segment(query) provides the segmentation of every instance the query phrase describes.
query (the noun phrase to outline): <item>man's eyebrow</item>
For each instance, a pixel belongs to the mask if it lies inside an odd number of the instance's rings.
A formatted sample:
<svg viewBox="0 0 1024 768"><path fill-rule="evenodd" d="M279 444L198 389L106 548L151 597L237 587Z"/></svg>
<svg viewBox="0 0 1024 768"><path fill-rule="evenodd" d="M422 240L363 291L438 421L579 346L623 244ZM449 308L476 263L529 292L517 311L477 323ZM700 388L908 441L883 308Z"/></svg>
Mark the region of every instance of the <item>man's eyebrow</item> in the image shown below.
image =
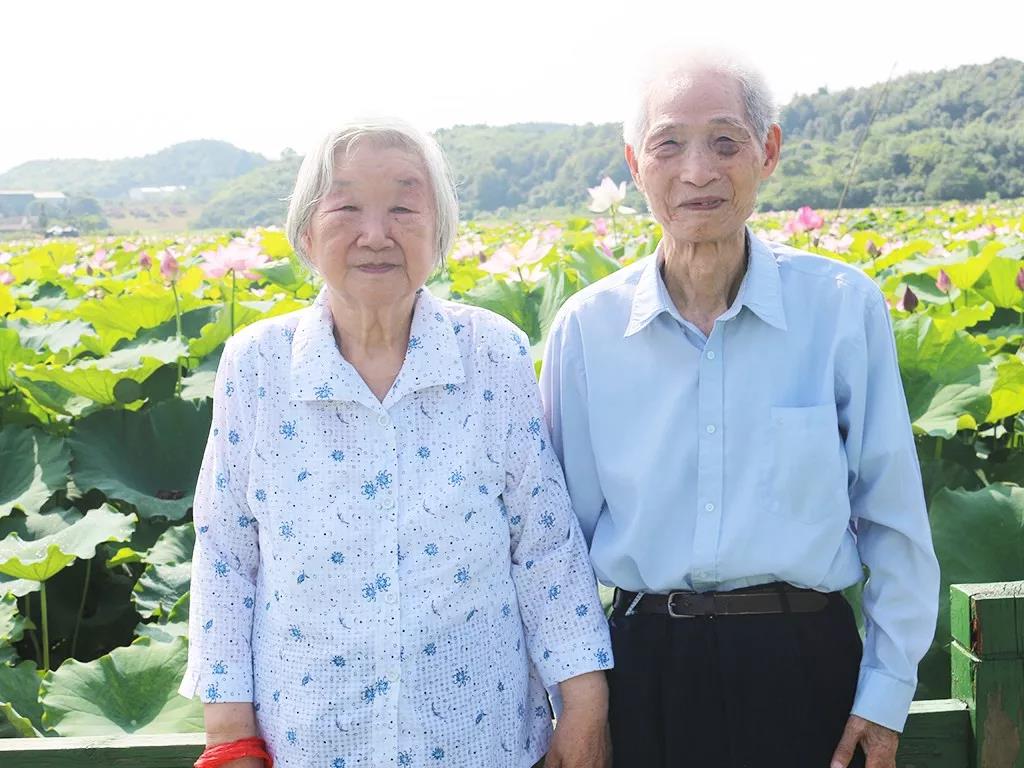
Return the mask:
<svg viewBox="0 0 1024 768"><path fill-rule="evenodd" d="M714 125L724 125L735 128L740 130L747 131L747 126L741 121L735 118L727 117L719 117L711 119L710 123Z"/></svg>

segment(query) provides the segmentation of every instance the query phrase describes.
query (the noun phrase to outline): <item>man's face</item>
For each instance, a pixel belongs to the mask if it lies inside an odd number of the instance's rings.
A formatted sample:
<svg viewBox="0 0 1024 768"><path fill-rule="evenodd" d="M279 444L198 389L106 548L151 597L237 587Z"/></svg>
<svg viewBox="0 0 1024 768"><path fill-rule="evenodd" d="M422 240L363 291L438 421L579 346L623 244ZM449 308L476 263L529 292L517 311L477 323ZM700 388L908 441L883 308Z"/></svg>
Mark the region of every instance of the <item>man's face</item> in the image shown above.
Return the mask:
<svg viewBox="0 0 1024 768"><path fill-rule="evenodd" d="M771 175L778 162L781 134L777 126L772 126L766 142L761 143L750 127L738 82L724 74L700 71L675 75L653 89L647 106L648 128L641 147L626 146L626 157L637 185L645 195L655 218L662 224L666 235L678 242L695 243L721 241L738 235L753 211L760 182Z"/></svg>

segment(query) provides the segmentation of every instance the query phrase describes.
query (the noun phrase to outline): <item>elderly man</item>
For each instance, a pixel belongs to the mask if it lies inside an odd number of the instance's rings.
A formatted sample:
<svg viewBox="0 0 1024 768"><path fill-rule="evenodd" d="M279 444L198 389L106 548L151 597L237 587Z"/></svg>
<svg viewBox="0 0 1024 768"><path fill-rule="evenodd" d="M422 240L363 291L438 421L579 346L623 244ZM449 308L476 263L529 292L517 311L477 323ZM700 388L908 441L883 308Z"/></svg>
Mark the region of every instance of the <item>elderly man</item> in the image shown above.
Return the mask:
<svg viewBox="0 0 1024 768"><path fill-rule="evenodd" d="M935 629L938 574L886 303L873 282L850 266L757 239L747 227L759 185L779 163L781 134L772 97L760 75L733 60L703 57L666 66L644 88L635 119L625 124L625 159L665 235L656 253L572 297L555 321L546 350L541 383L555 448L563 461L568 487L601 582L617 587L611 625L616 667L610 674L610 718L615 766L790 767L861 766L890 768L916 686L916 667ZM866 635L863 648L851 608L839 592L859 582L868 569L863 602Z"/></svg>

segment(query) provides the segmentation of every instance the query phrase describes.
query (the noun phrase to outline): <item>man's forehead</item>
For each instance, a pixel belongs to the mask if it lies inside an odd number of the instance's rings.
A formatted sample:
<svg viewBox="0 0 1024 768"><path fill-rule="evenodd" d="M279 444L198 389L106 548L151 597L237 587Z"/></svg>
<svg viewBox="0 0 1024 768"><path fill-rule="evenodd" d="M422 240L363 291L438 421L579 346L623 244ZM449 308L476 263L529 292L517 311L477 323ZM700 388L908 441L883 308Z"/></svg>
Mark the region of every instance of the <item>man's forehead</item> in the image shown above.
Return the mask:
<svg viewBox="0 0 1024 768"><path fill-rule="evenodd" d="M696 123L746 124L746 114L738 82L730 74L713 71L684 71L670 74L658 80L649 91L647 106L648 119L651 126L666 122L687 124Z"/></svg>

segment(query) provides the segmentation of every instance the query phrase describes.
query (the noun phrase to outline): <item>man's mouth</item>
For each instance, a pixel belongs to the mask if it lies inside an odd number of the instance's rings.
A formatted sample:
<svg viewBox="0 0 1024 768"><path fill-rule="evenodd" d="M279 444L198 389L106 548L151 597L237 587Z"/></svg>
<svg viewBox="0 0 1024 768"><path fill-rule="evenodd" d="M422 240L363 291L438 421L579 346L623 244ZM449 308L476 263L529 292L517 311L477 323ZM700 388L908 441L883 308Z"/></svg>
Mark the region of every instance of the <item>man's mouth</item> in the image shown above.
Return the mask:
<svg viewBox="0 0 1024 768"><path fill-rule="evenodd" d="M681 203L678 207L688 210L697 211L703 211L716 209L725 203L724 198L713 197L702 197L692 199Z"/></svg>

